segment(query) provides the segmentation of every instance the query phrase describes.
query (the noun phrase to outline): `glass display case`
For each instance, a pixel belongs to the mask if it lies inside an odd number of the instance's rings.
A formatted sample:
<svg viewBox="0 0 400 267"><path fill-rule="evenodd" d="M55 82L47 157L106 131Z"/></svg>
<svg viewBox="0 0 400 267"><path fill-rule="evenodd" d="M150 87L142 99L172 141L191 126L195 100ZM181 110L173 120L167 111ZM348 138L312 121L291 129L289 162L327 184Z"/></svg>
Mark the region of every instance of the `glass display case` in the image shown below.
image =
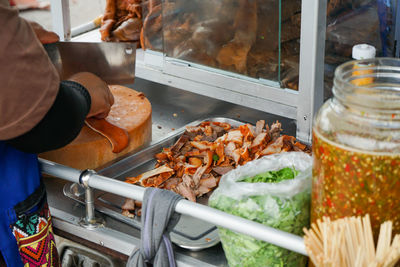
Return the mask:
<svg viewBox="0 0 400 267"><path fill-rule="evenodd" d="M249 78L258 79L260 83L266 80L275 82L278 87L298 90L299 72L301 10L301 0L194 0L190 1L178 0L159 0L146 2L143 9L145 19L143 48L163 52L166 56L209 67L242 75ZM366 43L377 47L377 56L393 56L394 50L394 30L393 20L396 6L395 1L373 0L327 0L326 18L327 22L325 51L326 75L326 86L325 98L330 96L331 78L333 74L333 69L340 64L351 59L351 50L354 44Z"/></svg>
<svg viewBox="0 0 400 267"><path fill-rule="evenodd" d="M185 1L180 0L172 2L164 2L163 25L164 52L168 56L223 70L228 71L258 79L258 78L279 81L279 1L271 0L264 1L232 0L205 0Z"/></svg>
<svg viewBox="0 0 400 267"><path fill-rule="evenodd" d="M162 1L150 1L144 5L143 47L163 52L166 56L221 70L230 72L256 79L273 81L285 88L298 89L298 73L300 42L301 0L284 0L280 1L272 0L263 1L259 0L195 0L191 1L175 0L164 0Z"/></svg>
<svg viewBox="0 0 400 267"><path fill-rule="evenodd" d="M326 12L326 1L304 0L196 0L189 1L178 0L153 0L143 2L143 28L141 41L142 51L137 52L136 75L141 78L173 86L182 89L297 120L298 137L309 143L313 110L321 106L323 98L321 93L315 91L323 91L323 70L319 67L324 64L323 59ZM300 46L306 47L301 57Z"/></svg>
<svg viewBox="0 0 400 267"><path fill-rule="evenodd" d="M311 141L311 125L314 112L322 104L324 96L329 96L331 88L330 77L337 65L350 59L352 45L360 43L367 43L377 46L378 55L391 56L395 48L394 27L396 5L397 1L392 0L208 0L142 0L143 27L141 33L141 49L137 51L136 76L149 80L278 115L296 119L298 138L307 141ZM67 11L60 15L53 11L53 17L59 21L61 36L68 36ZM67 0L54 0L54 10L62 10Z"/></svg>

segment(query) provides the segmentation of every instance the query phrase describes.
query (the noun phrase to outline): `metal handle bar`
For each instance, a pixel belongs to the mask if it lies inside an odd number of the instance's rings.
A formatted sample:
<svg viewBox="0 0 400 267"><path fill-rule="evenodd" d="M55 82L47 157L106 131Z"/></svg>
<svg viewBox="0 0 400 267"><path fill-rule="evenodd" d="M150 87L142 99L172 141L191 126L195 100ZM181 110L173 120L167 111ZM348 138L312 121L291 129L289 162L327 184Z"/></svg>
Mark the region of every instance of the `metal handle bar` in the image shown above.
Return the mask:
<svg viewBox="0 0 400 267"><path fill-rule="evenodd" d="M176 212L183 214L232 230L278 246L304 255L307 255L302 237L279 230L236 216L229 214L213 208L186 200L180 200L176 206ZM121 196L141 201L143 200L145 188L102 176L92 172L85 172L85 175L88 176L86 182L89 187L94 188ZM38 159L43 173L76 183L81 183L80 179L83 172L66 166L42 159Z"/></svg>

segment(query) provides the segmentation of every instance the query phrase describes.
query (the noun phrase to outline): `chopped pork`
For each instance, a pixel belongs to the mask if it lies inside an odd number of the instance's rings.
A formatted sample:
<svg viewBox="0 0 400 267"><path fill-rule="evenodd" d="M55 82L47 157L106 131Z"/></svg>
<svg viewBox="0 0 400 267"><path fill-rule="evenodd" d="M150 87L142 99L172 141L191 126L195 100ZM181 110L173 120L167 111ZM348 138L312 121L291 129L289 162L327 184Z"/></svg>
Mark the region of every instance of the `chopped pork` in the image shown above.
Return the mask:
<svg viewBox="0 0 400 267"><path fill-rule="evenodd" d="M288 151L303 151L310 154L310 148L296 141L296 137L281 134L281 124L277 121L270 126L262 120L257 122L255 127L249 124L245 124L235 128L227 123L206 121L197 126L188 126L185 133L169 148L165 148L159 153L155 155L157 161L156 168L135 177L126 178L126 182L139 184L146 187L156 187L173 191L192 201L210 192L217 186L222 175L239 166L263 156ZM128 200L123 205L124 214L129 215L131 211L132 203L134 207L139 205Z"/></svg>

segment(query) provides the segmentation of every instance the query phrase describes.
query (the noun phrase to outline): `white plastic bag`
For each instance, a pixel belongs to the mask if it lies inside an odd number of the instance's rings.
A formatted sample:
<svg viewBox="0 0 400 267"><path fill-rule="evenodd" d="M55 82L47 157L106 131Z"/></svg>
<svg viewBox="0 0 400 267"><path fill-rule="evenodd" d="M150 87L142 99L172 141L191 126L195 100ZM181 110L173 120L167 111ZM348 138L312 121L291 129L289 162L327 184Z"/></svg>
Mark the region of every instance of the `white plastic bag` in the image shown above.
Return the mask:
<svg viewBox="0 0 400 267"><path fill-rule="evenodd" d="M311 174L312 157L302 152L287 152L268 156L255 160L237 168L222 176L219 186L210 197L209 205L220 210L288 232L302 236L302 229L309 226L310 213ZM219 231L224 250L230 266L305 266L307 262L306 257L253 238L224 229L220 227ZM269 171L277 171L287 167L294 168L298 173L294 179L286 180L276 183L254 183L242 182L243 179Z"/></svg>

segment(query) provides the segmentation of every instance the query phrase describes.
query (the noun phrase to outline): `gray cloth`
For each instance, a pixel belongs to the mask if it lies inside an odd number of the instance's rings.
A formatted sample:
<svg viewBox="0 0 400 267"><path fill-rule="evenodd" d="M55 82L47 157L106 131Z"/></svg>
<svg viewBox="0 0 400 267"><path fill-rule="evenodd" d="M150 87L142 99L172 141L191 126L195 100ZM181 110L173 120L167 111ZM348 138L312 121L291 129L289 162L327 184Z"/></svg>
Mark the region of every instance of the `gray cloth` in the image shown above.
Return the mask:
<svg viewBox="0 0 400 267"><path fill-rule="evenodd" d="M175 267L176 265L173 248L169 237L169 233L179 220L180 215L174 212L176 203L183 198L179 195L171 191L154 188L147 188L144 195L144 199L142 207L142 216L141 221L142 225L141 234L141 242L140 249L135 250L129 258L127 263L127 267L145 267L147 263L152 263L154 267Z"/></svg>

